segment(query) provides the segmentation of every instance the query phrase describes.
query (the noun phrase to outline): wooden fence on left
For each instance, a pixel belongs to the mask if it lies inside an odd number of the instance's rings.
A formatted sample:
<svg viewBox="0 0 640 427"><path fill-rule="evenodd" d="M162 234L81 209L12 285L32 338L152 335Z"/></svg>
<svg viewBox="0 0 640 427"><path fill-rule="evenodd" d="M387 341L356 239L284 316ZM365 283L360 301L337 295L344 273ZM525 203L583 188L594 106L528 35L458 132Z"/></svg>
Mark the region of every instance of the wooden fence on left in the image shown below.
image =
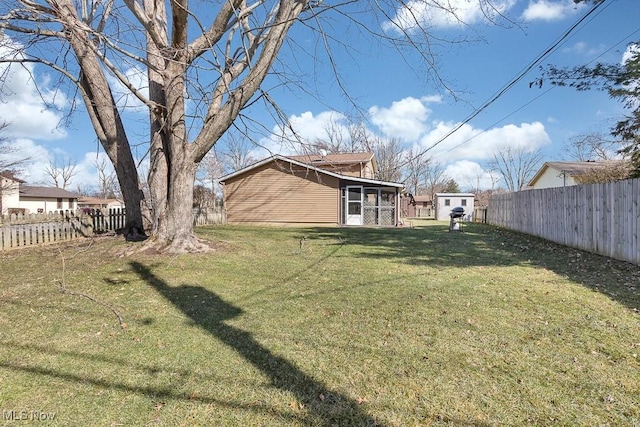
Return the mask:
<svg viewBox="0 0 640 427"><path fill-rule="evenodd" d="M68 211L61 211L44 214L13 214L0 216L0 251L72 240L120 230L125 227L125 213L123 209L81 209L76 212ZM194 226L221 224L227 222L223 206L207 209L194 209L193 215Z"/></svg>
<svg viewBox="0 0 640 427"><path fill-rule="evenodd" d="M0 250L7 250L72 240L120 229L124 226L124 211L119 209L111 209L107 210L89 210L76 212L68 211L61 211L42 214L18 214L4 215L0 217Z"/></svg>

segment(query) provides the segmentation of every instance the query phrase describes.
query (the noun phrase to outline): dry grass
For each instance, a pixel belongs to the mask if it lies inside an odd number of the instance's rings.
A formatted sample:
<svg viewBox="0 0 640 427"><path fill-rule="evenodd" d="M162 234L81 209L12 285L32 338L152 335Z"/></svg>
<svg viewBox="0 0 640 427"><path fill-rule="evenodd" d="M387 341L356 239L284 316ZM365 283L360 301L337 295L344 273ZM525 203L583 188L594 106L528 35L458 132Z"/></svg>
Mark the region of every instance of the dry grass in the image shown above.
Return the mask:
<svg viewBox="0 0 640 427"><path fill-rule="evenodd" d="M167 258L140 254L119 258L127 243L110 240L0 254L0 405L4 423L11 424L7 417L56 413L51 425L388 425L640 425L640 304L638 267L554 245L540 240L481 225L471 225L462 233L448 233L446 223L424 222L411 229L294 229L219 227L200 229L200 236L222 244L216 253ZM123 316L124 329L114 312Z"/></svg>

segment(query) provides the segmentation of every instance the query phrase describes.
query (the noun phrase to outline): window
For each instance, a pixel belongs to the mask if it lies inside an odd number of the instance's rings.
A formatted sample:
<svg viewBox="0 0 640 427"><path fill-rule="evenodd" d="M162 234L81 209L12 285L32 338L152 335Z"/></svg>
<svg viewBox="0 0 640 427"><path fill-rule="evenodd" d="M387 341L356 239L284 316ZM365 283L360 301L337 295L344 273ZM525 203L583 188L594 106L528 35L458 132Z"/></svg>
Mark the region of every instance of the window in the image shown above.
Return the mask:
<svg viewBox="0 0 640 427"><path fill-rule="evenodd" d="M461 202L461 206L467 206L467 201L466 199L462 199Z"/></svg>
<svg viewBox="0 0 640 427"><path fill-rule="evenodd" d="M57 201L57 209L63 209L63 200L62 198L58 198Z"/></svg>
<svg viewBox="0 0 640 427"><path fill-rule="evenodd" d="M450 206L451 205L450 200L451 199L445 199L444 201L444 205L446 206Z"/></svg>

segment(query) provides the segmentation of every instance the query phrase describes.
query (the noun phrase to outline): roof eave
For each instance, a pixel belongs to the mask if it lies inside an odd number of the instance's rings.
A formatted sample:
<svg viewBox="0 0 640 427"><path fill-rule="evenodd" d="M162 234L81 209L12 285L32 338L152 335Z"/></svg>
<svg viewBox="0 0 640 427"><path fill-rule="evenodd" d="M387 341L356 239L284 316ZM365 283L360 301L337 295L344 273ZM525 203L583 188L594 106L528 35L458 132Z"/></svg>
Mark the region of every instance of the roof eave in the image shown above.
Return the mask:
<svg viewBox="0 0 640 427"><path fill-rule="evenodd" d="M330 176L343 180L365 183L383 186L388 186L400 188L404 188L404 183L398 183L354 177L340 174L333 172L302 162L280 155L274 155L261 161L232 173L221 178L218 182L223 183L228 180L262 166L273 161L280 160Z"/></svg>

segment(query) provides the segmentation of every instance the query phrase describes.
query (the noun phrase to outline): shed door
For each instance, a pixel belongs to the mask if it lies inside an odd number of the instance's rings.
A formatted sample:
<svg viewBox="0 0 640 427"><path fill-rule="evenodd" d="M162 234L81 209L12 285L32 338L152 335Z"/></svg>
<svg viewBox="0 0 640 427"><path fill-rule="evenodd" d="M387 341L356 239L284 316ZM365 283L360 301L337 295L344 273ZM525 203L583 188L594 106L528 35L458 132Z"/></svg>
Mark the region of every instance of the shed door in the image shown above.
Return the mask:
<svg viewBox="0 0 640 427"><path fill-rule="evenodd" d="M362 211L363 199L363 188L360 186L347 186L346 189L347 196L345 200L346 221L346 225L362 225L363 223Z"/></svg>

